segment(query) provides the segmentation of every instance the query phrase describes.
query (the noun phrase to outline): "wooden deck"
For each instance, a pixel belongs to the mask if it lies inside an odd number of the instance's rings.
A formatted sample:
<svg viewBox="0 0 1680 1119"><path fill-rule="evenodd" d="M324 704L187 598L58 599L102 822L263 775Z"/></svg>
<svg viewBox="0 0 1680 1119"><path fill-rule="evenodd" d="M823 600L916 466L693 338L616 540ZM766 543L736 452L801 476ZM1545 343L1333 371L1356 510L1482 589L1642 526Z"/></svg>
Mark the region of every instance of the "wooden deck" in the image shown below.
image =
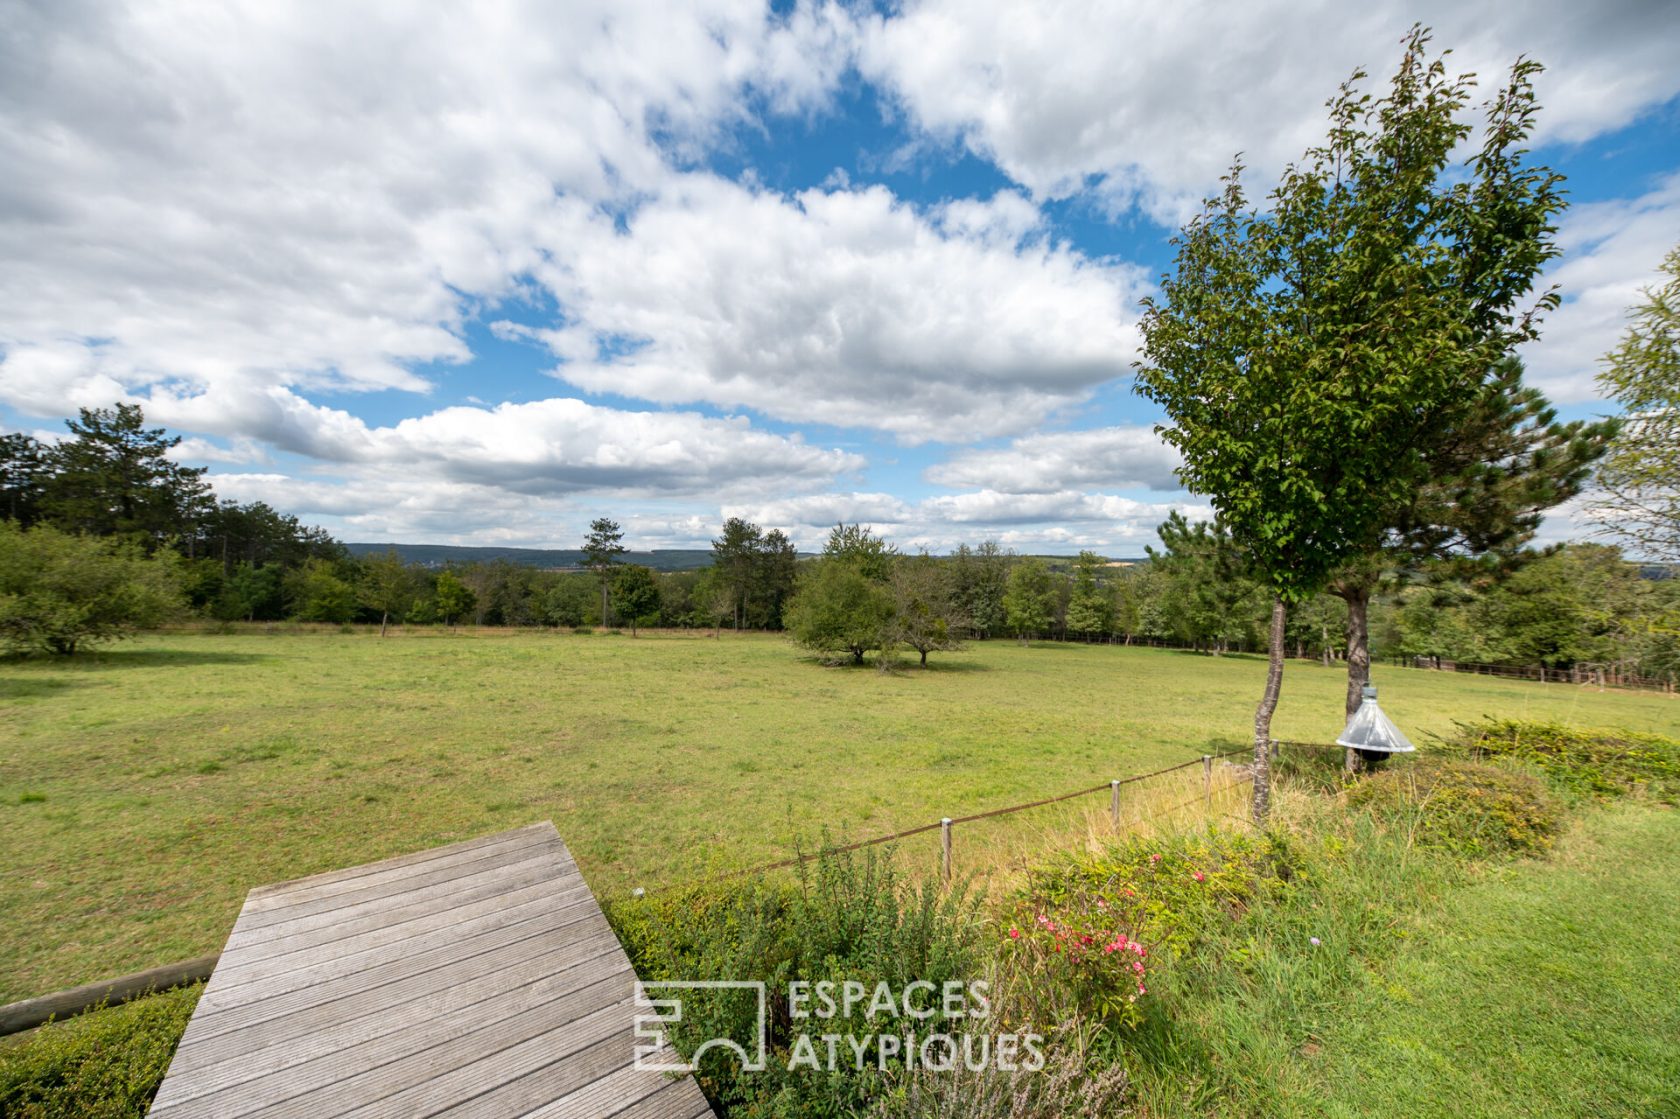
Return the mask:
<svg viewBox="0 0 1680 1119"><path fill-rule="evenodd" d="M251 890L149 1113L161 1119L262 1117L312 1119L418 1119L423 1116L686 1119L712 1114L692 1077L674 1078L633 1068L634 975L626 956L554 827L547 823L367 865Z"/></svg>

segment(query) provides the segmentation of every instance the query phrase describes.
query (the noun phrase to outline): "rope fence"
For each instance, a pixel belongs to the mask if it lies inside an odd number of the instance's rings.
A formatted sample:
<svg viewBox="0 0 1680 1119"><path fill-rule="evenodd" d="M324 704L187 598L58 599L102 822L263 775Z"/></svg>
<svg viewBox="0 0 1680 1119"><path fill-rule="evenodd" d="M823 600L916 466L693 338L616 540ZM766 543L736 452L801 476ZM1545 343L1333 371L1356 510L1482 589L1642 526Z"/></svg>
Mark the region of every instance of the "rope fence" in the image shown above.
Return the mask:
<svg viewBox="0 0 1680 1119"><path fill-rule="evenodd" d="M826 855L848 852L894 842L938 830L941 834L941 876L948 883L953 877L953 831L956 826L1014 814L1105 792L1110 793L1110 821L1117 826L1120 818L1120 790L1124 787L1170 775L1200 766L1204 771L1203 792L1177 805L1138 818L1133 822L1147 822L1198 802L1210 802L1216 792L1222 792L1247 779L1226 783L1215 790L1213 783L1213 762L1237 756L1251 757L1251 749L1245 748L1200 757L1183 763L1142 774L1136 774L1054 796L956 817L946 817L934 822L844 844L824 846L817 851L716 876L701 884L709 884L797 867ZM1273 742L1274 757L1280 743Z"/></svg>

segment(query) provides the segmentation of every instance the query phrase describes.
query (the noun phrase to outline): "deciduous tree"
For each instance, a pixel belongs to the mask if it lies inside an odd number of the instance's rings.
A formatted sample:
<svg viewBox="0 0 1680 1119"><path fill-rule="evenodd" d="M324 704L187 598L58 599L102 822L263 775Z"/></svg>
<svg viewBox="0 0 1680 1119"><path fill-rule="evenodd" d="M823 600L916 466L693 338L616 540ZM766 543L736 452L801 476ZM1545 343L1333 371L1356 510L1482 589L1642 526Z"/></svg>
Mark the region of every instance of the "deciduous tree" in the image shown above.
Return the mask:
<svg viewBox="0 0 1680 1119"><path fill-rule="evenodd" d="M1448 76L1444 59L1430 56L1427 32L1414 28L1399 69L1381 99L1359 92L1357 72L1330 103L1329 138L1286 171L1263 212L1250 206L1237 162L1220 192L1177 237L1175 271L1163 280L1161 297L1146 300L1137 388L1167 410L1163 436L1185 459L1178 473L1189 489L1207 495L1272 599L1267 683L1254 719L1254 818L1264 822L1270 805L1269 732L1281 685L1286 608L1319 591L1339 567L1378 548L1393 509L1403 507L1430 477L1429 434L1473 410L1487 372L1517 344L1537 336L1537 314L1558 302L1550 290L1523 309L1540 267L1556 254L1551 221L1562 205L1556 174L1526 164L1524 147L1537 110L1531 83L1539 65L1522 59L1486 106L1483 136L1462 168L1451 161L1474 130L1460 119L1474 80Z"/></svg>
<svg viewBox="0 0 1680 1119"><path fill-rule="evenodd" d="M91 643L117 639L158 624L184 605L177 573L179 558L168 552L148 558L135 540L102 539L64 532L42 524L26 530L11 521L0 521L0 642L8 652L24 654L43 652L66 656Z"/></svg>
<svg viewBox="0 0 1680 1119"><path fill-rule="evenodd" d="M1680 562L1680 246L1670 251L1663 263L1664 282L1645 290L1643 301L1631 310L1631 321L1618 347L1608 357L1599 378L1600 387L1623 406L1626 415L1620 432L1600 468L1598 479L1606 494L1600 511L1607 531L1647 558Z"/></svg>
<svg viewBox="0 0 1680 1119"><path fill-rule="evenodd" d="M1004 603L1008 624L1023 644L1048 630L1054 620L1057 598L1055 583L1045 563L1036 557L1028 557L1017 562L1010 572Z"/></svg>
<svg viewBox="0 0 1680 1119"><path fill-rule="evenodd" d="M637 635L638 626L650 620L657 620L661 602L658 582L653 571L641 564L619 565L613 576L612 602L619 616L629 622L633 637Z"/></svg>

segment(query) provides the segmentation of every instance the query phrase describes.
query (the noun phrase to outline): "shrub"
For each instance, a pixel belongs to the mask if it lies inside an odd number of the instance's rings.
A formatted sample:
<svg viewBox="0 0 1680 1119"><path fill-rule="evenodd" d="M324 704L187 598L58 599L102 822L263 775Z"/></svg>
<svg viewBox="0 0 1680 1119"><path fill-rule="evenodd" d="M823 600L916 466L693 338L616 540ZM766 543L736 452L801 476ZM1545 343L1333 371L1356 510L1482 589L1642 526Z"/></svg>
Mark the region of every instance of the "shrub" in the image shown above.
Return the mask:
<svg viewBox="0 0 1680 1119"><path fill-rule="evenodd" d="M86 644L125 637L140 629L156 626L183 607L177 561L171 552L148 558L135 543L67 534L43 525L26 530L0 520L0 648L16 654L49 653L67 656Z"/></svg>
<svg viewBox="0 0 1680 1119"><path fill-rule="evenodd" d="M1478 762L1420 759L1412 764L1386 770L1354 786L1348 793L1349 804L1403 817L1418 842L1472 856L1540 853L1549 849L1562 823L1561 808L1538 778Z"/></svg>
<svg viewBox="0 0 1680 1119"><path fill-rule="evenodd" d="M967 984L983 976L986 942L980 930L978 901L963 890L907 882L885 857L868 850L862 855L828 852L799 870L793 881L744 880L637 899L612 906L608 916L643 980L758 980L768 985L770 1059L763 1073L743 1073L735 1056L713 1048L701 1056L698 1080L721 1113L772 1116L837 1116L854 1114L885 1090L877 1053L867 1048L862 1071L843 1061L838 1071L787 1068L799 1035L811 1035L818 1055L827 1053L820 1035L839 1034L854 1038L951 1032L942 1009L925 1020L869 1013L860 1004L851 1017L794 1019L785 996L790 981L859 983L872 992L883 982L897 996L913 981ZM730 1038L752 1053L756 1047L756 1001L745 992L718 992L715 997L684 997L683 1020L669 1029L674 1045L686 1054L708 1038Z"/></svg>
<svg viewBox="0 0 1680 1119"><path fill-rule="evenodd" d="M0 1048L0 1114L13 1119L138 1119L145 1115L202 989L196 984L111 1008L92 1011L60 1023L51 1023L16 1042Z"/></svg>
<svg viewBox="0 0 1680 1119"><path fill-rule="evenodd" d="M1013 900L1012 923L1006 928L1005 976L999 998L1009 1013L1036 1024L1045 1034L1082 1050L1092 1041L1116 1041L1107 1027L1131 1028L1139 1025L1148 1012L1153 969L1189 956L1239 921L1262 899L1285 889L1302 874L1302 863L1283 836L1255 837L1212 829L1203 834L1129 838L1095 853L1070 853L1033 870Z"/></svg>
<svg viewBox="0 0 1680 1119"><path fill-rule="evenodd" d="M1538 767L1559 786L1578 796L1613 797L1638 790L1669 804L1680 803L1680 740L1624 730L1571 728L1560 724L1489 719L1477 724L1460 724L1456 743L1476 758L1514 758Z"/></svg>

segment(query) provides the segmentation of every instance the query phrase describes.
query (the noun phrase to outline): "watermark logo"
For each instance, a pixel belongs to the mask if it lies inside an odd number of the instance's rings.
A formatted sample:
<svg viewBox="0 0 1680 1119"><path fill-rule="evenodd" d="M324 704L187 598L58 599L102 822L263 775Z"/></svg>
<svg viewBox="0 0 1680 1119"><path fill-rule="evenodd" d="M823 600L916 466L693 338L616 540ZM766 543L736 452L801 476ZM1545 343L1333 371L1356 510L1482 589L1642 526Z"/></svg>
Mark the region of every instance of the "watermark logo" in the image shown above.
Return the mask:
<svg viewBox="0 0 1680 1119"><path fill-rule="evenodd" d="M793 1033L787 1040L787 1068L817 1071L874 1065L884 1071L892 1064L949 1072L963 1066L973 1071L1038 1071L1044 1067L1043 1037L1035 1033L990 1033L976 1026L991 1017L986 983L951 982L938 986L919 980L897 990L885 982L869 987L858 981L789 983L786 1006ZM743 1072L765 1071L769 1062L766 984L755 981L696 981L638 982L635 997L636 1008L634 1062L636 1069L664 1073L694 1073L705 1055L714 1049L733 1053ZM671 1043L668 1028L684 1021L684 994L698 992L748 992L754 1001L753 1041L748 1046L726 1036L704 1040L684 1062ZM940 1031L961 1022L968 1026L955 1034Z"/></svg>
<svg viewBox="0 0 1680 1119"><path fill-rule="evenodd" d="M702 1057L711 1049L729 1050L736 1054L745 1072L763 1071L767 1066L767 995L765 983L757 981L664 981L660 982L637 982L635 996L636 1015L633 1024L638 1041L634 1051L634 1067L639 1070L666 1073L694 1073ZM709 1038L695 1050L687 1063L679 1059L666 1034L666 1026L683 1021L683 1000L679 992L697 990L748 991L756 997L756 1052L749 1053L747 1048L730 1038ZM654 997L653 991L668 997Z"/></svg>

